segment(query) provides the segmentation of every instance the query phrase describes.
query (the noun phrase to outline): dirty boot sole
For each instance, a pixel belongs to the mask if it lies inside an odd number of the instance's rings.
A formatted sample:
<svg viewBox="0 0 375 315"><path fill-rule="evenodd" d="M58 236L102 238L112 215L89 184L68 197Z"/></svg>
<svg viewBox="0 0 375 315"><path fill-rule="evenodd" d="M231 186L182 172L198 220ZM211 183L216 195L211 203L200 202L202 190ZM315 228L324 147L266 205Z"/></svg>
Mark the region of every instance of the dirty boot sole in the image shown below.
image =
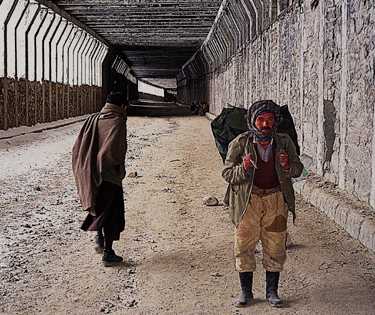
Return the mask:
<svg viewBox="0 0 375 315"><path fill-rule="evenodd" d="M273 308L282 308L283 307L283 303L275 304L269 303L269 305Z"/></svg>
<svg viewBox="0 0 375 315"><path fill-rule="evenodd" d="M267 299L268 302L271 307L275 308L279 308L283 307L283 303L282 300L279 299L275 301L270 300L272 299Z"/></svg>
<svg viewBox="0 0 375 315"><path fill-rule="evenodd" d="M245 308L251 306L252 303L254 298L253 295L245 297L242 293L240 297L237 301L235 305L235 307L240 308Z"/></svg>
<svg viewBox="0 0 375 315"><path fill-rule="evenodd" d="M235 307L238 308L245 308L251 306L252 302L253 301L250 301L246 303L238 302L236 302Z"/></svg>
<svg viewBox="0 0 375 315"><path fill-rule="evenodd" d="M121 256L116 255L114 251L112 250L104 250L104 255L103 253L102 261L104 266L107 267L115 266L121 263L122 263L123 259Z"/></svg>
<svg viewBox="0 0 375 315"><path fill-rule="evenodd" d="M102 261L102 262L104 266L104 267L108 267L117 266L121 264L123 262L121 261Z"/></svg>

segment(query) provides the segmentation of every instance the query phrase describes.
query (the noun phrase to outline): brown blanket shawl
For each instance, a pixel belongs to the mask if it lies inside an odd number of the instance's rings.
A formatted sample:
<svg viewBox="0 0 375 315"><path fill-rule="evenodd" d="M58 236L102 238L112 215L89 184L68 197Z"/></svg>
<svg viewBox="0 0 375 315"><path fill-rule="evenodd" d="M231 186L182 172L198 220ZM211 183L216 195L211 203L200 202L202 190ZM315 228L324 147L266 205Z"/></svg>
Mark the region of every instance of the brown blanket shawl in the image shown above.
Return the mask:
<svg viewBox="0 0 375 315"><path fill-rule="evenodd" d="M122 109L115 105L107 103L100 112L92 115L86 120L73 147L72 154L72 161L73 171L79 195L83 209L95 213L96 198L99 187L104 179L120 186L125 174L125 166L124 166L126 150L126 125L124 113Z"/></svg>

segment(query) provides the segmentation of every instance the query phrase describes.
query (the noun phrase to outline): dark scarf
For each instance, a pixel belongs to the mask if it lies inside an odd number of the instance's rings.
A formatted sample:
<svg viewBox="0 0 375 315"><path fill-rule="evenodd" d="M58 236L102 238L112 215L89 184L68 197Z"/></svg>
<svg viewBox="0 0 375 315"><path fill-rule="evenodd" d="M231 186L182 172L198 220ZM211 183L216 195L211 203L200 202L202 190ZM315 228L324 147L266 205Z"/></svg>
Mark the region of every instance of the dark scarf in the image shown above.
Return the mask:
<svg viewBox="0 0 375 315"><path fill-rule="evenodd" d="M248 109L247 118L248 127L256 142L270 142L273 138L276 132L278 124L280 120L280 106L275 103L271 100L262 100L264 101L259 101L252 104L252 106ZM258 116L266 112L272 112L275 116L275 123L273 128L271 134L267 135L262 134L262 132L255 126L255 122Z"/></svg>

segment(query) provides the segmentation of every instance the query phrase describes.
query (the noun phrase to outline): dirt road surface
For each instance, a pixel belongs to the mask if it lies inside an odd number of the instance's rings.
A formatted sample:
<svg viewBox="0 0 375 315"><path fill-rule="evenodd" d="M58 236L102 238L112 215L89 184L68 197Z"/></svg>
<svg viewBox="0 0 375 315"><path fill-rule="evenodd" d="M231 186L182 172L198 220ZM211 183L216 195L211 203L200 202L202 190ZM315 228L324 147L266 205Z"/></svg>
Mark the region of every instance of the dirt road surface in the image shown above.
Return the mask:
<svg viewBox="0 0 375 315"><path fill-rule="evenodd" d="M121 240L115 244L115 251L126 259L123 265L111 268L102 267L101 256L93 251L93 234L81 232L79 227L84 215L80 208L71 170L71 148L81 123L45 132L17 137L0 142L0 314L242 314L375 314L375 256L308 204L298 199L298 226L290 226L293 244L289 251L286 269L282 274L280 292L287 305L277 310L269 308L264 295L264 272L260 263L260 252L254 287L255 303L251 308L238 310L233 305L239 291L238 276L234 270L232 253L233 239L233 227L230 222L227 209L223 206L209 207L202 205L204 197L212 195L222 199L225 188L221 175L221 161L214 145L207 120L203 117L165 118L130 117L128 121L129 131L129 153L127 159L127 173L137 171L138 177L125 179L126 217L126 229Z"/></svg>

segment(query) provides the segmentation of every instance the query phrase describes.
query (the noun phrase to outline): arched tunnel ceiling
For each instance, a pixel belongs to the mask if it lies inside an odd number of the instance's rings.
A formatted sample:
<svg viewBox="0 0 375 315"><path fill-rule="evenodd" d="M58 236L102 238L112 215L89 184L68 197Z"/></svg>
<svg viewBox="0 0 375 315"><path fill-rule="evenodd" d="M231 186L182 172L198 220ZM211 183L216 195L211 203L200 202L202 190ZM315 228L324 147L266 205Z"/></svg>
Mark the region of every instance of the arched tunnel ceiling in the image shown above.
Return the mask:
<svg viewBox="0 0 375 315"><path fill-rule="evenodd" d="M59 0L53 2L60 8L86 25L107 41L111 45L119 49L125 56L135 75L140 78L144 77L153 78L151 77L168 78L175 77L179 69L193 54L206 38L215 19L222 0Z"/></svg>

